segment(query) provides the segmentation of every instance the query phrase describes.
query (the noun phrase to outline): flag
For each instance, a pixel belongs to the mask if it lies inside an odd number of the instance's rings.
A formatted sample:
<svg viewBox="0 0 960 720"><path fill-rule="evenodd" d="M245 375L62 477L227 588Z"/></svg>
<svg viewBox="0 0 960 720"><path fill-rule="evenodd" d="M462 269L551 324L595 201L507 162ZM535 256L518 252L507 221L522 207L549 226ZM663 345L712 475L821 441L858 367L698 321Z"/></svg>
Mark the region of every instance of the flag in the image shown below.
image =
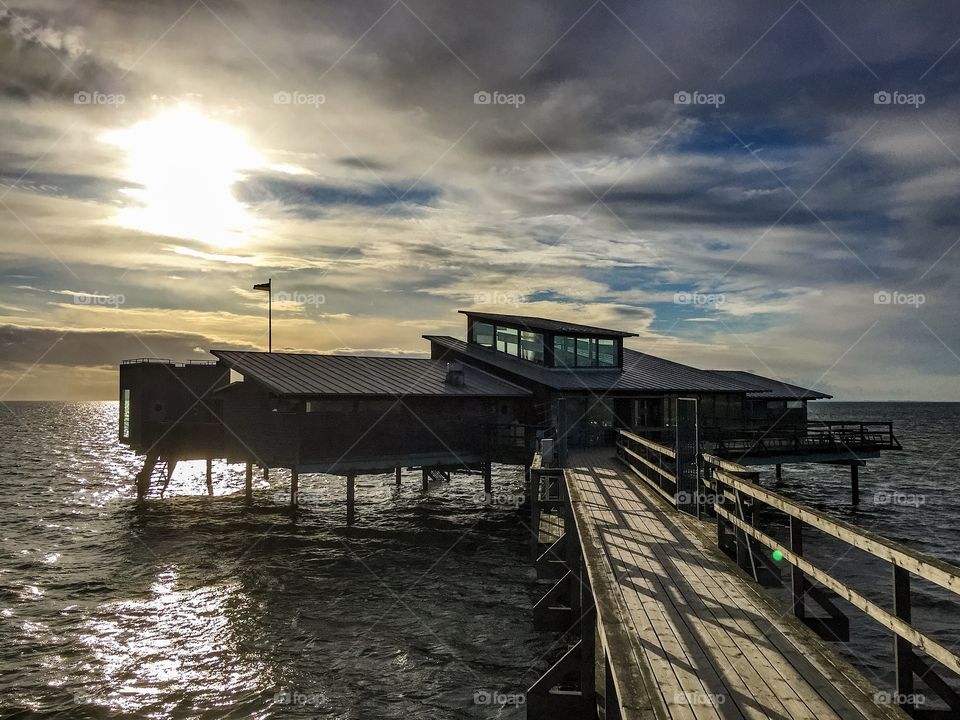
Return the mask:
<svg viewBox="0 0 960 720"><path fill-rule="evenodd" d="M254 290L271 291L271 284L272 280L265 283L255 284L253 287Z"/></svg>

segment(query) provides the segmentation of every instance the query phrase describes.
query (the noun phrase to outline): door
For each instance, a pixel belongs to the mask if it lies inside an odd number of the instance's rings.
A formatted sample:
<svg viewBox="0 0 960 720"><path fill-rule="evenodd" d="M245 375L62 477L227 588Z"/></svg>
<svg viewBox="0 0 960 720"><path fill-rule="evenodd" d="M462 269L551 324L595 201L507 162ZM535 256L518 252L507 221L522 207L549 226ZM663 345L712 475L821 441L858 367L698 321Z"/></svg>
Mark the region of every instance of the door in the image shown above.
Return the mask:
<svg viewBox="0 0 960 720"><path fill-rule="evenodd" d="M696 398L676 398L674 415L676 419L675 432L676 471L677 485L676 498L677 508L692 515L699 516L700 485L698 456L699 451L698 403Z"/></svg>

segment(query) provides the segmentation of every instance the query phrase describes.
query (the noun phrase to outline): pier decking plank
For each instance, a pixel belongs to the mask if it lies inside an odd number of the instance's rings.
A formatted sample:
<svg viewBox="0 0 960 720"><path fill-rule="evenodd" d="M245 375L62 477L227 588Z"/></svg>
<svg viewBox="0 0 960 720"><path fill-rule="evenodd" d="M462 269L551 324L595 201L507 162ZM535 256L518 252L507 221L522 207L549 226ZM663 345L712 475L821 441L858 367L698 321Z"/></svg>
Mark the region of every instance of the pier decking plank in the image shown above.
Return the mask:
<svg viewBox="0 0 960 720"><path fill-rule="evenodd" d="M585 560L592 575L613 574L623 623L635 635L642 650L611 657L612 664L637 666L618 668L620 676L642 678L647 697L662 703L654 715L687 720L750 718L801 719L903 719L909 717L896 707L876 704L872 687L864 677L750 580L716 548L703 524L670 508L618 461L609 448L571 453L566 479L578 527L592 539L584 543Z"/></svg>

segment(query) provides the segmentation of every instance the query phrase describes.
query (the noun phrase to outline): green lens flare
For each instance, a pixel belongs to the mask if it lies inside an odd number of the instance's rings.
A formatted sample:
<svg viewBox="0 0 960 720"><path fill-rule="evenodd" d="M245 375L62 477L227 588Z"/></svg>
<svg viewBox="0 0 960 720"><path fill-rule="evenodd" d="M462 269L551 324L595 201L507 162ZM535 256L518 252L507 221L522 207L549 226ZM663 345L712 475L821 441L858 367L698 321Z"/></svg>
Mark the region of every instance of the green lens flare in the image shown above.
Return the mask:
<svg viewBox="0 0 960 720"><path fill-rule="evenodd" d="M783 553L779 550L774 550L772 553L772 557L774 561L778 562L782 561L784 557Z"/></svg>

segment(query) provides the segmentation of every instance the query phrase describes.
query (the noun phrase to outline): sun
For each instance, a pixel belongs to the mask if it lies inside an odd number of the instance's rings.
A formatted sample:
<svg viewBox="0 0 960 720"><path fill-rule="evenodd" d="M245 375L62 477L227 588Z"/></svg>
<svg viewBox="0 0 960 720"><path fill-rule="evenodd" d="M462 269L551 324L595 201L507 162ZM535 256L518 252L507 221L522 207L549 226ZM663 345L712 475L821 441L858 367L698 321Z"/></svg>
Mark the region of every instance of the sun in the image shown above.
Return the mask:
<svg viewBox="0 0 960 720"><path fill-rule="evenodd" d="M127 156L127 179L136 186L123 191L135 204L123 209L114 220L121 226L156 234L202 241L214 246L227 247L243 244L256 230L259 223L249 209L233 195L233 186L248 171L265 166L263 159L238 128L212 118L193 106L182 105L126 128L106 133L104 140L123 149Z"/></svg>

